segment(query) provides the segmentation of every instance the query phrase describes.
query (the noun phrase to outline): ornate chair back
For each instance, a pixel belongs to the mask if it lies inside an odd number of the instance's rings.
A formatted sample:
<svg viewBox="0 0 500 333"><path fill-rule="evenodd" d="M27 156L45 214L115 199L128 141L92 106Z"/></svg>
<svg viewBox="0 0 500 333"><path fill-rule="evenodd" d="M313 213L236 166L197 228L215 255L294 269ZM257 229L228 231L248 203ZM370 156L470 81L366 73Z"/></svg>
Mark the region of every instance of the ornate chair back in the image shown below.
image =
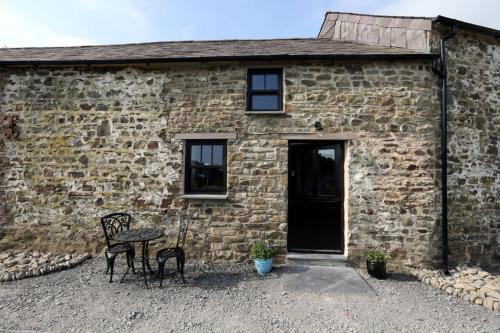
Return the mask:
<svg viewBox="0 0 500 333"><path fill-rule="evenodd" d="M187 219L181 219L180 221L178 235L176 248L183 248L184 244L185 244L186 236L188 228L189 220Z"/></svg>
<svg viewBox="0 0 500 333"><path fill-rule="evenodd" d="M106 240L108 247L111 246L111 242L116 234L124 230L129 230L131 221L131 215L126 213L113 213L105 216L101 218L101 222Z"/></svg>

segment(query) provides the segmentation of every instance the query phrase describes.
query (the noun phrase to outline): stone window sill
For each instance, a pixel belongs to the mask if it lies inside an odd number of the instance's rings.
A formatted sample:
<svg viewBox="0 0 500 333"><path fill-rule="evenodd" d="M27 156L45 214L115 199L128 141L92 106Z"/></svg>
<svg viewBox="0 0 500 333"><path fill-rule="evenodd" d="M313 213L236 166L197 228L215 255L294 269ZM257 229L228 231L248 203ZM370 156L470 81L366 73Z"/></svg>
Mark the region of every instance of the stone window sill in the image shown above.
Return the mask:
<svg viewBox="0 0 500 333"><path fill-rule="evenodd" d="M191 199L210 200L226 200L228 199L228 195L226 194L185 194L180 196L181 199Z"/></svg>
<svg viewBox="0 0 500 333"><path fill-rule="evenodd" d="M283 110L279 111L245 111L244 113L247 115L286 115L286 112Z"/></svg>

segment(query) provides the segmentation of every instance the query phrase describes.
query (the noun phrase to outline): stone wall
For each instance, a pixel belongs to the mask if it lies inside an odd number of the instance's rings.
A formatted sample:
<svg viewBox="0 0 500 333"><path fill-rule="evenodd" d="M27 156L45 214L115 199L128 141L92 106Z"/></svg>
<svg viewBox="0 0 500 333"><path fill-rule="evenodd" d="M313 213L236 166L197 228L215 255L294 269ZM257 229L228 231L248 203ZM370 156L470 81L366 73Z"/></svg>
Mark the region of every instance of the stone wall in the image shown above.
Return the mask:
<svg viewBox="0 0 500 333"><path fill-rule="evenodd" d="M6 215L7 213L5 205L6 203L5 193L6 189L6 181L0 181L0 226L2 226L6 223ZM5 180L5 173L8 168L8 163L7 158L5 155L5 145L3 139L0 136L0 180ZM0 228L0 237L2 234L1 227Z"/></svg>
<svg viewBox="0 0 500 333"><path fill-rule="evenodd" d="M457 36L447 42L447 58L450 96L448 112L449 118L449 232L450 258L452 262L466 262L485 266L498 265L500 261L500 163L499 155L500 143L500 43L498 39L482 34L459 30Z"/></svg>
<svg viewBox="0 0 500 333"><path fill-rule="evenodd" d="M188 240L188 255L213 260L245 260L252 240L269 239L286 254L287 168L288 143L282 134L307 133L315 135L314 122L320 121L324 127L323 133L356 132L359 138L346 143L349 159L347 193L347 251L350 258L358 263L367 248L383 248L392 256L392 266L414 265L427 266L434 262L437 252L439 205L437 179L438 107L436 79L430 70L430 60L429 61L320 62L179 64L121 68L40 68L0 69L0 113L19 115L20 138L13 140L4 140L1 153L9 160L0 184L5 190L7 213L2 225L0 248L17 247L53 250L101 252L103 248L99 217L109 212L125 210L134 215L136 224L162 226L165 217L173 222L183 215L192 220ZM237 133L236 139L228 139L228 200L182 199L183 141L175 138L175 133L202 133ZM248 115L244 113L247 67L284 66L286 115ZM175 223L167 228L173 232Z"/></svg>

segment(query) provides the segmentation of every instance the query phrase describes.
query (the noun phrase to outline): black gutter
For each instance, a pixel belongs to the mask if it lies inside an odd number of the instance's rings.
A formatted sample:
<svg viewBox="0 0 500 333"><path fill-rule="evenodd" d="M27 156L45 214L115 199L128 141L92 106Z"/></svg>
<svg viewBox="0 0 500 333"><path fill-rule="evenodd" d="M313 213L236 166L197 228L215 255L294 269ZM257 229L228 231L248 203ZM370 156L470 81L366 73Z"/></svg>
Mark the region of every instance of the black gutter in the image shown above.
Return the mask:
<svg viewBox="0 0 500 333"><path fill-rule="evenodd" d="M453 24L452 32L442 35L440 42L440 57L433 60L432 67L433 72L441 79L441 129L442 133L441 142L441 159L442 171L441 176L442 198L442 258L443 270L445 274L449 274L449 268L448 257L449 253L448 240L448 202L447 179L447 97L448 75L445 53L446 53L446 41L454 37L457 31L457 24Z"/></svg>
<svg viewBox="0 0 500 333"><path fill-rule="evenodd" d="M208 57L182 57L144 58L112 59L99 59L87 60L83 59L67 60L0 60L0 66L32 66L55 65L107 65L164 63L173 62L210 62L233 61L249 61L262 60L266 61L277 60L384 60L417 59L433 59L437 55L428 53L411 53L397 54L378 53L374 54L320 54L316 55L312 54L294 55L287 54L267 55L220 56Z"/></svg>
<svg viewBox="0 0 500 333"><path fill-rule="evenodd" d="M457 28L465 29L479 32L494 36L494 37L499 38L500 36L500 30L498 30L482 26L469 23L454 19L439 15L432 20L435 23L441 23L446 24L452 26L457 26Z"/></svg>

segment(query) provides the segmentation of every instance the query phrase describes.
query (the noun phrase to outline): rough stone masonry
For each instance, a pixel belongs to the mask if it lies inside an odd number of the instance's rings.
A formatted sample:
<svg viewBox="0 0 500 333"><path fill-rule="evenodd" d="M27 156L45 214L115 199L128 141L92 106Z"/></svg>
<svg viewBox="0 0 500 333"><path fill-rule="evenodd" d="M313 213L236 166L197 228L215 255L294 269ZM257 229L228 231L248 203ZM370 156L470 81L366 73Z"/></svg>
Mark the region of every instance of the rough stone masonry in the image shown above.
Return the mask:
<svg viewBox="0 0 500 333"><path fill-rule="evenodd" d="M349 133L351 138L345 141L345 252L352 261L359 263L366 249L383 249L390 255L392 268L404 269L409 266L429 267L440 261L440 242L439 88L437 77L432 73L430 60L319 61L227 62L157 64L153 65L0 67L0 115L18 115L17 126L21 135L16 139L0 138L0 192L1 206L0 249L19 248L58 252L101 252L104 246L99 217L114 211L130 211L138 226L163 226L165 222L188 216L192 220L188 237L188 256L212 260L246 260L253 240L268 240L279 248L281 263L286 253L288 134L317 134L313 124L319 120L324 126L323 134ZM460 34L450 47L450 79L452 102L450 109L450 247L453 260L491 265L499 262L499 187L498 143L500 98L498 93L500 57L498 41L480 35ZM227 200L183 199L184 140L175 137L180 133L231 133L227 146L228 196ZM266 66L283 67L285 113L274 115L245 114L246 69Z"/></svg>
<svg viewBox="0 0 500 333"><path fill-rule="evenodd" d="M451 262L479 263L484 266L498 265L500 261L500 227L499 174L500 164L498 153L500 146L498 138L499 127L500 93L500 31L471 25L463 22L441 17L432 18L418 17L381 16L328 12L326 16L320 32L320 37L335 40L348 40L416 50L428 50L435 54L439 54L439 40L442 35L450 33L453 24L458 25L457 34L446 42L446 56L449 76L448 125L448 157L449 173L448 186L449 253Z"/></svg>
<svg viewBox="0 0 500 333"><path fill-rule="evenodd" d="M499 156L500 142L500 39L466 31L460 31L456 37L448 42L449 53L448 57L450 94L449 113L449 213L450 259L457 262L479 263L484 266L500 265L500 160Z"/></svg>
<svg viewBox="0 0 500 333"><path fill-rule="evenodd" d="M111 211L122 210L130 211L138 224L161 225L164 213L170 217L187 216L193 220L190 235L190 255L210 259L245 259L252 240L270 240L286 253L286 232L278 227L287 221L287 143L281 133L314 133L314 122L321 121L327 132L357 132L360 138L348 142L349 165L348 204L348 253L354 259L369 247L385 247L395 259L429 264L434 254L435 224L437 217L436 161L437 93L429 63L410 61L395 64L386 61L352 63L296 62L282 63L284 70L286 115L244 115L247 63L167 65L153 69L135 68L95 68L7 69L1 73L2 112L19 115L20 138L4 142L4 153L8 160L5 180L6 214L2 248L18 246L100 252L103 245L98 217ZM183 140L175 139L175 133L211 133L215 132L236 133L237 137L228 141L228 200L220 201L182 199Z"/></svg>

